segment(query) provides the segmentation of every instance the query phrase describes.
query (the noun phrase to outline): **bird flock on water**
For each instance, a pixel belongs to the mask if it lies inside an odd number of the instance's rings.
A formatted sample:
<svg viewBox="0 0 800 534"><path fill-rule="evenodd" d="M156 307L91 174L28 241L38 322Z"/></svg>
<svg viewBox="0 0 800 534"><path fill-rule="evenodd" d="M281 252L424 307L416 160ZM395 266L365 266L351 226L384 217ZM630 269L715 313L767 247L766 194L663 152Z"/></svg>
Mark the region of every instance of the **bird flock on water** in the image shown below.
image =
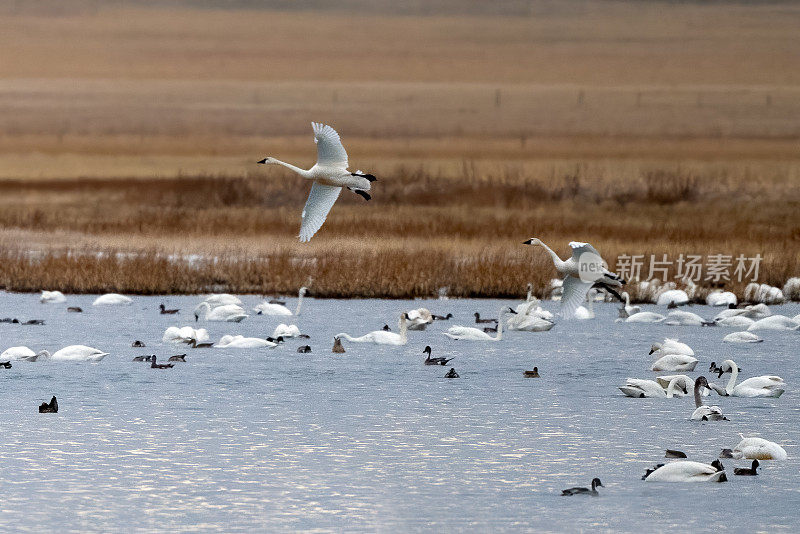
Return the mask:
<svg viewBox="0 0 800 534"><path fill-rule="evenodd" d="M473 325L452 325L443 333L449 340L502 343L504 331L548 332L560 321L595 319L593 304L598 299L614 298L620 302L618 322L633 323L659 323L669 326L712 326L741 329L723 336L724 343L760 343L759 330L800 331L800 315L791 318L773 314L767 304L782 302L783 296L779 289L752 283L746 292L754 304L740 306L734 294L720 290L709 293L706 304L725 308L711 320L678 308L691 302L695 286L687 279L685 289L655 282L640 282L639 294L651 293L654 304L669 307L666 316L631 305L629 292L620 290L627 282L608 269L599 252L590 243L570 242L571 255L564 260L544 242L534 236L523 244L541 248L548 254L558 275L551 287L554 298L560 299L559 318L542 307L530 283L526 300L514 307L502 305L493 319L475 312ZM687 420L703 423L735 420L735 414L725 413L720 406L707 404L703 399L714 393L720 397L780 398L787 388L782 377L772 375L754 376L737 383L742 369L730 358L709 365L709 376L720 381L728 373L727 384L710 382L706 376L688 377L700 362L691 347L670 337L652 344L649 354L654 358L650 372L673 373L650 378L629 378L617 388L626 397L675 399L688 396L694 400L693 409L687 409ZM286 300L266 299L247 312L238 296L226 294L208 295L191 311L192 325L167 327L160 343L197 349L275 349L291 339L309 339L311 335L301 332L297 325L280 323L270 335L262 338L228 334L213 342L201 323L214 322L238 323L256 315L297 318L309 288L301 287L294 311L286 306ZM344 187L368 202L375 176L360 170L350 172L348 158L338 133L329 126L312 122L317 152L317 163L307 170L271 157L260 159L259 164L284 166L313 183L301 215L300 242L307 242L319 231ZM344 342L402 346L409 343L409 332L424 330L436 321L456 320L452 313L437 315L423 307L397 313L397 332L390 326L355 336L343 331L334 337L331 353L346 353ZM718 457L709 464L688 460L682 451L668 449L664 457L674 460L648 469L642 478L647 482L726 482L728 473ZM24 346L9 347L0 356L0 369L12 369L12 362L63 361L101 362L110 353L85 345L70 345L50 353L48 349L34 350ZM759 437L742 437L740 443L719 453L720 458L753 460L750 466L734 468L733 475L754 476L763 461L787 459L786 451L778 444ZM188 353L169 355L167 363L158 363L156 354L135 356L133 361L149 363L151 369L166 370L187 361ZM94 308L132 305L132 297L112 293L95 298ZM438 356L429 344L422 350L424 366L448 366L457 356ZM563 496L600 496L601 479L594 477L589 487L574 487L563 490ZM59 291L43 291L39 300L44 304L65 304L68 298ZM56 396L39 406L39 413L59 413ZM43 326L43 320L0 319L2 323ZM168 309L162 302L158 314L180 317L180 309ZM538 367L523 371L522 378L541 378ZM443 377L453 379L461 377L453 366ZM311 344L298 346L297 353L312 353ZM136 339L131 347L144 349L147 344ZM81 307L69 306L68 312L83 313ZM794 283L800 292L800 279L792 279L787 285Z"/></svg>

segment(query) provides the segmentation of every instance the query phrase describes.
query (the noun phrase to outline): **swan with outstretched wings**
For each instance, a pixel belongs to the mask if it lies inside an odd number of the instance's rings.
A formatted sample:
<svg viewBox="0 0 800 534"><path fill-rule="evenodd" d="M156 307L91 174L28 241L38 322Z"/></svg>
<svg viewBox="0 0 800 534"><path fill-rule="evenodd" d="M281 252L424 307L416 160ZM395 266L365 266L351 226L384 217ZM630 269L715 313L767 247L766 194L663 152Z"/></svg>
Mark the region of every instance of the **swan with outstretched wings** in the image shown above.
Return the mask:
<svg viewBox="0 0 800 534"><path fill-rule="evenodd" d="M308 170L303 169L271 157L263 158L257 163L281 165L308 179L313 181L310 193L301 215L301 226L299 236L301 242L308 242L323 225L341 190L345 187L367 200L371 199L369 192L371 183L377 179L372 175L361 171L352 172L348 170L348 155L337 132L330 126L319 123L312 123L314 141L317 145L317 162Z"/></svg>

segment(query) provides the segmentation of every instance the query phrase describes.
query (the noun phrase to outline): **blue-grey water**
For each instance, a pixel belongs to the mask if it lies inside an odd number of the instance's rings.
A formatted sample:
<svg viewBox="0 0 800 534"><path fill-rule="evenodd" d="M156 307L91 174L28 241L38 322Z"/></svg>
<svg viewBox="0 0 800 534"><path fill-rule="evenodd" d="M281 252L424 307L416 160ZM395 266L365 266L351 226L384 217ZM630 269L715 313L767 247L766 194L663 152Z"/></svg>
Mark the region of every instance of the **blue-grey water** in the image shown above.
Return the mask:
<svg viewBox="0 0 800 534"><path fill-rule="evenodd" d="M449 325L473 325L472 313L495 317L499 306L515 302L484 300L412 301L306 299L301 317L290 317L311 340L291 340L277 349L192 349L160 342L166 327L195 324L190 311L201 297L135 297L132 306L92 308L93 296L69 296L66 304L40 305L38 295L0 293L0 316L45 319L45 326L0 325L0 351L18 344L53 351L70 344L87 344L111 353L100 363L16 362L0 374L0 531L166 530L171 531L517 531L667 531L796 531L800 522L798 355L799 332L760 332L766 342L752 345L723 344L720 339L733 329L614 323L616 305L598 303L596 320L563 322L547 333L510 332L501 342L458 342L441 335ZM626 377L653 378L649 346L668 335L690 344L699 360L696 377L713 361L733 358L744 370L739 378L764 374L780 374L790 387L780 399L707 398L721 407L731 421L700 423L690 421L693 398L630 399L616 389ZM731 481L723 484L651 484L640 479L646 468L663 460L664 448L682 449L694 460L708 462L738 442L740 432L779 442L789 454L788 462L765 462L758 477L733 477L732 467L749 465L749 461L724 460ZM456 318L410 334L406 347L345 343L346 354L331 354L332 337L341 331L359 335L396 322L401 310L421 306ZM266 337L284 318L253 315L241 323L200 322L215 340L226 334ZM162 359L186 351L187 362L164 371L131 361L134 356L155 353ZM424 345L432 345L434 356L453 356L460 380L443 379L447 368L422 365ZM601 498L559 496L561 488L588 484L594 476L602 478ZM37 405L57 395L59 414L38 414ZM177 317L158 314L160 302L182 309ZM775 306L772 311L794 317L800 306ZM524 379L521 371L539 366L540 379ZM710 318L719 310L694 305L694 311ZM297 354L297 346L309 343L313 353ZM144 350L130 347L136 338L148 344ZM66 313L67 305L83 307L84 313ZM243 296L248 310L261 299Z"/></svg>

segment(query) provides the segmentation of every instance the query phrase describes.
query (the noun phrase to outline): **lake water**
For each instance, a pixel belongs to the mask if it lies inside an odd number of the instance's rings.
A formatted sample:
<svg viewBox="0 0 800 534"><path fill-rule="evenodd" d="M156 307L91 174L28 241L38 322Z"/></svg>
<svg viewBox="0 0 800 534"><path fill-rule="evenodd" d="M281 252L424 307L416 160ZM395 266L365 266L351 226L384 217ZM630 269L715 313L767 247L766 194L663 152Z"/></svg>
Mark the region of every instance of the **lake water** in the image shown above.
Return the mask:
<svg viewBox="0 0 800 534"><path fill-rule="evenodd" d="M799 332L761 332L767 342L751 345L722 344L721 338L733 329L614 323L616 305L598 303L596 320L563 322L547 333L510 332L501 342L458 342L441 335L449 325L473 325L473 312L496 318L499 306L516 302L485 300L411 301L307 299L297 323L311 340L291 340L275 350L193 349L160 342L166 327L195 324L191 311L200 297L135 297L132 306L92 308L93 296L68 296L67 304L41 305L37 295L0 293L0 317L45 318L46 326L0 325L0 351L16 344L53 351L70 344L87 344L111 353L100 363L17 362L0 373L0 531L166 530L171 531L517 531L663 531L675 528L696 531L797 531L800 520L798 357ZM694 399L627 399L616 388L626 377L653 378L649 346L668 335L690 344L699 359L697 377L711 362L732 358L744 369L740 377L779 373L788 383L788 390L779 400L712 397L731 421L700 423L689 421ZM682 449L694 460L709 462L739 441L739 431L781 443L790 456L787 462L764 462L760 477L733 477L732 467L749 465L749 461L722 460L731 476L725 484L651 484L639 480L647 467L663 460L664 448ZM410 334L409 344L400 347L345 343L347 354L331 354L332 336L343 331L357 336L388 324L395 328L400 310L421 306L456 318ZM216 341L225 333L265 337L285 318L252 315L241 323L201 323ZM161 360L186 351L188 361L163 372L132 361L133 356L156 353ZM443 379L447 368L422 365L424 345L432 345L434 356L453 356L460 380ZM562 488L587 485L595 475L603 480L600 498L559 496ZM38 414L37 405L57 395L59 414ZM182 309L178 316L159 315L160 302ZM800 305L773 306L773 312L794 316ZM691 310L710 318L719 310L694 305ZM524 379L521 372L536 365L540 379ZM256 296L243 296L247 309L261 300ZM84 314L66 313L66 305L83 307ZM297 354L297 347L309 343L313 353ZM130 348L136 338L148 344L144 349Z"/></svg>

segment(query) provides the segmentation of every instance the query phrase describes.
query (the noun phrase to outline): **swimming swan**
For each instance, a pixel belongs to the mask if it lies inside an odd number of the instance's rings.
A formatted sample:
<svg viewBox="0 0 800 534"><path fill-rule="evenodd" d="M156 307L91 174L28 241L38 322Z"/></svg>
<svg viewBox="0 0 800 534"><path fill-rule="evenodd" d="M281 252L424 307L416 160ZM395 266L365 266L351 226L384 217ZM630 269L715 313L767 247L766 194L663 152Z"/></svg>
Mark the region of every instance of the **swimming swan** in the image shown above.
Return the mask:
<svg viewBox="0 0 800 534"><path fill-rule="evenodd" d="M366 343L371 343L387 345L403 345L407 344L407 314L403 312L400 316L400 333L398 334L393 332L380 330L373 331L359 337L353 337L346 333L340 333L335 338L343 338L351 342Z"/></svg>
<svg viewBox="0 0 800 534"><path fill-rule="evenodd" d="M734 332L727 335L723 338L723 342L734 343L752 343L763 342L764 340L755 334L745 331L739 332Z"/></svg>
<svg viewBox="0 0 800 534"><path fill-rule="evenodd" d="M785 385L784 381L781 377L766 375L748 378L737 385L736 382L739 370L738 365L732 360L725 360L720 367L719 377L723 373L729 371L732 373L728 383L725 388L728 395L739 397L772 397L779 398L785 391Z"/></svg>
<svg viewBox="0 0 800 534"><path fill-rule="evenodd" d="M670 311L666 317L664 324L672 326L707 326L716 324L712 321L707 321L700 316L694 313L685 311Z"/></svg>
<svg viewBox="0 0 800 534"><path fill-rule="evenodd" d="M98 349L82 345L72 345L63 348L53 353L50 359L54 361L82 361L99 362L106 356L109 354Z"/></svg>
<svg viewBox="0 0 800 534"><path fill-rule="evenodd" d="M710 464L704 464L699 462L679 460L680 461L671 462L659 467L647 475L644 480L647 482L725 482L727 479L724 468L720 462L716 460Z"/></svg>
<svg viewBox="0 0 800 534"><path fill-rule="evenodd" d="M280 337L287 338L309 338L310 336L302 334L299 329L296 325L289 325L281 323L275 328L271 337L276 338Z"/></svg>
<svg viewBox="0 0 800 534"><path fill-rule="evenodd" d="M47 350L43 350L37 353L25 346L16 346L6 349L0 356L0 361L16 360L34 362L40 360L48 360L51 356Z"/></svg>
<svg viewBox="0 0 800 534"><path fill-rule="evenodd" d="M651 366L651 371L684 372L689 372L694 370L699 360L691 356L676 354L667 354L657 359Z"/></svg>
<svg viewBox="0 0 800 534"><path fill-rule="evenodd" d="M665 338L663 342L656 342L651 346L650 355L655 353L659 356L671 354L680 355L694 356L694 352L687 344L680 342L676 339L669 338Z"/></svg>
<svg viewBox="0 0 800 534"><path fill-rule="evenodd" d="M162 336L162 341L170 343L189 343L196 342L201 343L209 341L210 338L206 329L196 329L190 326L180 327L171 326L167 328Z"/></svg>
<svg viewBox="0 0 800 534"><path fill-rule="evenodd" d="M40 297L40 302L44 304L49 304L62 303L66 302L66 298L61 291L47 291L43 290Z"/></svg>
<svg viewBox="0 0 800 534"><path fill-rule="evenodd" d="M430 311L425 308L419 308L414 310L410 310L407 312L408 322L408 329L417 331L421 330L425 330L427 326L433 322L433 317Z"/></svg>
<svg viewBox="0 0 800 534"><path fill-rule="evenodd" d="M729 306L731 305L736 306L738 303L737 297L733 292L717 290L708 294L706 298L706 304L710 306Z"/></svg>
<svg viewBox="0 0 800 534"><path fill-rule="evenodd" d="M714 321L717 326L739 328L747 328L756 322L754 320L743 315L733 315L735 316L721 317L717 317Z"/></svg>
<svg viewBox="0 0 800 534"><path fill-rule="evenodd" d="M758 320L748 327L748 331L754 331L763 329L766 330L800 330L800 323L798 323L788 317L781 315L772 315Z"/></svg>
<svg viewBox="0 0 800 534"><path fill-rule="evenodd" d="M260 315L290 316L294 314L290 310L284 305L264 301L253 308L253 311ZM299 316L304 296L307 294L307 287L300 287L298 294L298 300L294 315Z"/></svg>
<svg viewBox="0 0 800 534"><path fill-rule="evenodd" d="M280 341L276 340L271 341L266 339L251 337L245 337L241 335L226 335L221 338L219 342L214 345L215 348L233 348L246 349L261 348L265 347L270 348L274 348L278 346Z"/></svg>
<svg viewBox="0 0 800 534"><path fill-rule="evenodd" d="M629 317L630 316L641 312L641 308L638 306L632 306L630 303L630 297L627 291L621 294L625 301L624 306L622 307Z"/></svg>
<svg viewBox="0 0 800 534"><path fill-rule="evenodd" d="M305 170L271 157L264 158L257 163L282 165L306 179L313 180L310 193L301 215L302 220L299 237L301 242L308 242L321 227L325 221L329 212L340 194L342 187L346 187L367 200L371 198L368 192L372 181L375 181L375 177L360 171L352 172L348 170L348 157L337 132L330 126L312 122L314 141L317 145L317 162L311 169Z"/></svg>
<svg viewBox="0 0 800 534"><path fill-rule="evenodd" d="M627 378L625 386L618 387L626 396L637 398L673 398L678 383L682 381L684 394L686 394L687 383L684 376L680 375L672 378L669 383L666 391L659 382L651 380Z"/></svg>
<svg viewBox="0 0 800 534"><path fill-rule="evenodd" d="M713 421L720 420L727 420L718 406L710 406L704 405L701 399L701 391L704 387L708 387L707 379L702 375L695 380L694 389L694 397L696 408L689 419L699 421L705 421L709 420Z"/></svg>
<svg viewBox="0 0 800 534"><path fill-rule="evenodd" d="M240 306L232 304L219 306L212 308L208 303L204 301L197 306L194 311L195 320L198 321L202 312L205 312L205 318L207 321L230 322L240 322L248 316Z"/></svg>
<svg viewBox="0 0 800 534"><path fill-rule="evenodd" d="M757 437L745 437L740 434L741 440L732 450L728 449L724 449L719 457L728 457L736 459L780 460L786 460L788 456L785 450L779 444Z"/></svg>
<svg viewBox="0 0 800 534"><path fill-rule="evenodd" d="M576 242L568 243L572 250L572 255L568 260L564 261L551 249L538 238L532 238L524 242L524 244L542 246L550 255L556 269L563 279L563 293L561 301L561 316L568 319L573 318L577 309L585 300L588 292L594 286L600 287L609 291L621 300L621 297L610 286L620 287L625 283L623 279L603 266L594 265L602 260L598 251L588 243ZM584 281L580 277L580 269L585 266L598 268L597 279L593 282ZM581 256L585 254L589 255L581 260Z"/></svg>
<svg viewBox="0 0 800 534"><path fill-rule="evenodd" d="M93 301L93 306L116 305L129 305L133 302L131 298L126 296L114 293L108 293L110 294L105 294L98 297Z"/></svg>
<svg viewBox="0 0 800 534"><path fill-rule="evenodd" d="M443 334L451 339L458 340L485 341L501 341L502 339L504 320L504 315L510 312L510 308L504 307L499 309L498 320L498 326L497 335L493 337L487 333L477 328L462 326L455 326L451 327Z"/></svg>
<svg viewBox="0 0 800 534"><path fill-rule="evenodd" d="M666 318L665 316L654 312L644 311L629 316L624 322L631 323L656 323L663 322Z"/></svg>

